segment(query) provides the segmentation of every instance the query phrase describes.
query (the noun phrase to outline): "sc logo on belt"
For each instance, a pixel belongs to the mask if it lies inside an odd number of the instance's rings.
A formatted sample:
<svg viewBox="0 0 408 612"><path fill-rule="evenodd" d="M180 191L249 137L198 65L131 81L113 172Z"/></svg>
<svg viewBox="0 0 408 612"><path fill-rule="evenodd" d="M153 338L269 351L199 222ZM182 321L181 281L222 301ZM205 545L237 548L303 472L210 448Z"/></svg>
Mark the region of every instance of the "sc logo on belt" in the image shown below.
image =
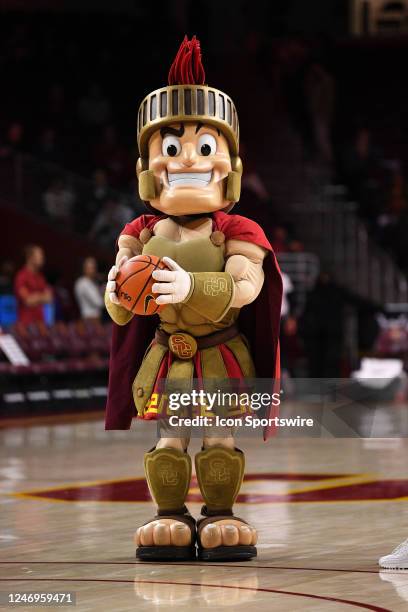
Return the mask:
<svg viewBox="0 0 408 612"><path fill-rule="evenodd" d="M181 331L180 333L171 334L168 341L169 348L174 355L180 359L190 359L196 354L197 350L197 343L195 339L190 335Z"/></svg>

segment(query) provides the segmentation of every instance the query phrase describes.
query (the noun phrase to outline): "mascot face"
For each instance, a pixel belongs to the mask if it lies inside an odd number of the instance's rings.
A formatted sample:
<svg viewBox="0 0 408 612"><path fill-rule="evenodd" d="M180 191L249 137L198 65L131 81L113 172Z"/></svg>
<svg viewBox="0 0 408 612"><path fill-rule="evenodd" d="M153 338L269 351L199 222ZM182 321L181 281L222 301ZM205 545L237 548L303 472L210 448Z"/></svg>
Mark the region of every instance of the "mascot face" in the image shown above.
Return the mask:
<svg viewBox="0 0 408 612"><path fill-rule="evenodd" d="M153 207L165 214L175 216L209 213L225 208L229 203L225 198L227 176L231 169L231 160L227 141L223 134L216 128L200 123L185 123L171 124L162 128L153 134L149 142L149 168L154 174L157 196L150 202Z"/></svg>

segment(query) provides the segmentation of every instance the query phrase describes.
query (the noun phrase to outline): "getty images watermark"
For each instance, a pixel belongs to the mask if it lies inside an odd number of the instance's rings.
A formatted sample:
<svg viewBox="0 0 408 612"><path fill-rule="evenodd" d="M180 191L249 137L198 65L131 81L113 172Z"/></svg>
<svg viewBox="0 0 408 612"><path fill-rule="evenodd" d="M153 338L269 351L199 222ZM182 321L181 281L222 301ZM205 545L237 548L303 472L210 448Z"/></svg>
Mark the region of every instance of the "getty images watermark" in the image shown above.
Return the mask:
<svg viewBox="0 0 408 612"><path fill-rule="evenodd" d="M147 418L155 419L161 436L178 437L185 434L200 437L205 427L205 435L222 436L222 427L233 428L235 436L263 436L265 428L272 428L278 437L395 438L408 438L408 377L402 379L394 377L389 379L372 378L368 379L324 379L294 378L279 381L259 378L237 379L181 379L165 381L155 389L146 408Z"/></svg>
<svg viewBox="0 0 408 612"><path fill-rule="evenodd" d="M173 427L248 427L254 429L261 427L313 427L314 423L312 418L303 418L299 416L287 418L277 416L259 417L254 414L258 411L273 407L278 408L281 403L281 391L272 393L264 392L226 392L218 389L214 392L193 389L189 392L173 392L168 395L168 409L175 412L185 408L199 408L212 414L204 414L188 417L173 414L168 417L169 425ZM243 416L236 415L230 416L221 416L213 411L221 408L232 409L239 406L242 411L247 410L251 412Z"/></svg>

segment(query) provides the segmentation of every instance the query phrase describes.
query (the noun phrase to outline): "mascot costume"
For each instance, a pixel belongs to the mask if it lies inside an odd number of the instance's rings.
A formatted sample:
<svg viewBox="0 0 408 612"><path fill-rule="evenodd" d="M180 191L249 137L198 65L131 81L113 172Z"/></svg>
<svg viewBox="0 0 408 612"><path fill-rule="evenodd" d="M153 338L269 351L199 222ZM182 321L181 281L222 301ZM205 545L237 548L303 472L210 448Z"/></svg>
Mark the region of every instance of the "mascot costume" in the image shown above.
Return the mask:
<svg viewBox="0 0 408 612"><path fill-rule="evenodd" d="M279 380L279 329L282 289L281 277L274 253L262 229L252 220L229 213L240 196L242 165L239 155L239 126L236 108L228 94L205 84L199 40L185 37L168 74L168 86L152 92L140 104L137 121L139 156L136 169L140 196L152 214L142 215L126 225L118 239L116 262L109 274L105 297L106 307L114 323L111 351L106 429L130 429L132 418L156 420L159 424L159 439L155 447L144 454L144 469L150 493L157 506L157 514L135 532L136 556L143 560L182 560L198 558L205 561L250 559L256 556L257 530L233 514L233 506L244 479L245 455L234 444L234 427L204 427L202 450L195 457L196 476L204 502L198 522L190 515L185 505L192 472L192 462L188 452L189 430L170 427L166 414L166 403L160 395L160 383L193 380L217 382L229 378L242 381L256 377ZM116 279L125 262L140 254L159 256L167 267L152 272L154 299L161 309L153 316L135 315L120 304ZM271 435L271 428L266 428L264 437Z"/></svg>

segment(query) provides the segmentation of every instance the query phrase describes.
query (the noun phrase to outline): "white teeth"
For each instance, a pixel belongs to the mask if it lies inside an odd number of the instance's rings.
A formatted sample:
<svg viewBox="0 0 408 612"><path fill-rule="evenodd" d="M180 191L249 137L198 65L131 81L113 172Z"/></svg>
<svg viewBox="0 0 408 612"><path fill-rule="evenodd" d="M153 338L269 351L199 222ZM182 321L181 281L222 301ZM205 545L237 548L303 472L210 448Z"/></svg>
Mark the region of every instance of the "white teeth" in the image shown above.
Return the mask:
<svg viewBox="0 0 408 612"><path fill-rule="evenodd" d="M187 185L185 186L203 187L209 184L211 180L212 176L212 171L208 172L203 172L173 173L168 173L168 179L170 187L175 186L180 186Z"/></svg>

